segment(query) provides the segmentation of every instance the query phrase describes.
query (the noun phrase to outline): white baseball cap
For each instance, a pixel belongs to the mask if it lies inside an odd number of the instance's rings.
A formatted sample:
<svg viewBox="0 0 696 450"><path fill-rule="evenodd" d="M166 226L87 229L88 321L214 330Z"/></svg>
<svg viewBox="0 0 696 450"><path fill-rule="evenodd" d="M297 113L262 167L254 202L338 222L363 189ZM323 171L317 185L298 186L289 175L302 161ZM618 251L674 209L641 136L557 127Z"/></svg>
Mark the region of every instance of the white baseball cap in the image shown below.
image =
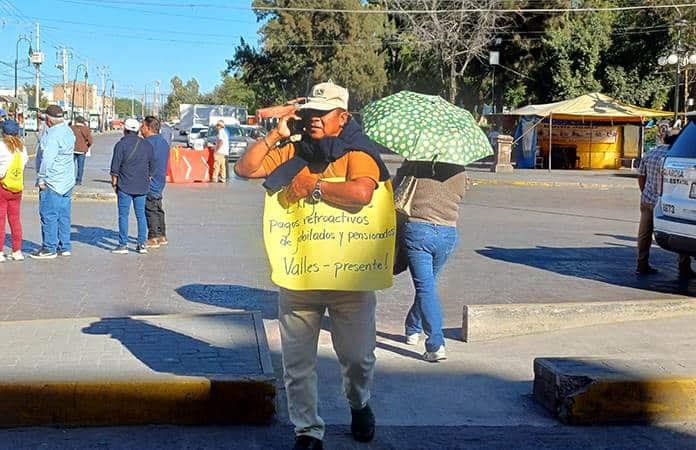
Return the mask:
<svg viewBox="0 0 696 450"><path fill-rule="evenodd" d="M329 111L337 108L348 109L348 101L349 97L348 90L340 86L333 83L330 79L329 81L317 84L313 86L311 94L307 99L307 102L301 105L299 109L311 109L323 111Z"/></svg>
<svg viewBox="0 0 696 450"><path fill-rule="evenodd" d="M140 123L135 119L133 118L129 118L125 120L124 125L125 130L126 130L134 132L138 132L140 127Z"/></svg>

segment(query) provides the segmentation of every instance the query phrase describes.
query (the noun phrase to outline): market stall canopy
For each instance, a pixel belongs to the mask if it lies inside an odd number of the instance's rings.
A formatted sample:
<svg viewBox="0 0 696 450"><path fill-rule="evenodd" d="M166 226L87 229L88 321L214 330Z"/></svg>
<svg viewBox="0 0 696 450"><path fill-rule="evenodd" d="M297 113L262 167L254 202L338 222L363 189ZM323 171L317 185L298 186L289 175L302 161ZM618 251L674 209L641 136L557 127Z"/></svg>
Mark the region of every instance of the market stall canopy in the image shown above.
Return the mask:
<svg viewBox="0 0 696 450"><path fill-rule="evenodd" d="M533 105L529 105L510 111L508 115L550 117L560 120L581 120L623 122L642 122L651 117L672 117L674 113L644 108L624 103L600 93L589 93L573 99L553 103Z"/></svg>

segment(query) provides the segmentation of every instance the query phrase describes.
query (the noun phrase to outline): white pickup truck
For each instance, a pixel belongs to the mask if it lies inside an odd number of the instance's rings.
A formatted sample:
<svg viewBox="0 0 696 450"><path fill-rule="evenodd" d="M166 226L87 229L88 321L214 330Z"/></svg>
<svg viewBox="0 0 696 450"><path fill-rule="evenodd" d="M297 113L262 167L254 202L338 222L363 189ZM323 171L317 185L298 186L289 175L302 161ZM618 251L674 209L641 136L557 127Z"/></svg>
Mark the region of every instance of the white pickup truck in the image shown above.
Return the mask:
<svg viewBox="0 0 696 450"><path fill-rule="evenodd" d="M696 112L687 115L690 121L681 132L669 150L663 164L662 173L662 190L660 198L654 209L654 234L658 245L667 250L696 256Z"/></svg>

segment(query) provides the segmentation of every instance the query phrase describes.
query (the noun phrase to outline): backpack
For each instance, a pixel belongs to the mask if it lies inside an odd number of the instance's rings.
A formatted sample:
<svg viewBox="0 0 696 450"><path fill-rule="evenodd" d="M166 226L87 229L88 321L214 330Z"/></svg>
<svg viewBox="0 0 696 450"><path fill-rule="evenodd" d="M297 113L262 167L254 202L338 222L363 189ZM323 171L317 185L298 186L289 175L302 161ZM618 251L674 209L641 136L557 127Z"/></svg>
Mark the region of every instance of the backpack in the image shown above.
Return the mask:
<svg viewBox="0 0 696 450"><path fill-rule="evenodd" d="M15 193L23 192L23 177L24 167L22 159L22 155L20 151L16 151L4 177L1 182L3 187L10 192Z"/></svg>

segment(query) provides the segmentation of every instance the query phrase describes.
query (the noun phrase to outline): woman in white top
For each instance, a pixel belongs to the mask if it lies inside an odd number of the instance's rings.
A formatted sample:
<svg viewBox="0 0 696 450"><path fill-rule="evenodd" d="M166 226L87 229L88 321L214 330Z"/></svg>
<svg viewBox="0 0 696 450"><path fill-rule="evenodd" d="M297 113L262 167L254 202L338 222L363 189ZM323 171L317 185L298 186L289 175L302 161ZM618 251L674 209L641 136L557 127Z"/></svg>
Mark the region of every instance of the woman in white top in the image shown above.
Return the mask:
<svg viewBox="0 0 696 450"><path fill-rule="evenodd" d="M21 251L22 239L22 229L20 219L20 205L23 191L13 192L17 189L8 189L7 185L8 170L16 157L19 157L22 170L15 174L14 181L16 181L18 175L22 180L19 190L23 181L23 169L28 160L26 148L18 136L19 128L17 122L10 120L4 120L1 125L3 137L0 141L0 223L2 227L1 239L3 244L5 239L5 226L6 216L9 223L12 240L12 250L8 257L12 260L18 261L24 259ZM5 262L4 246L0 245L0 262Z"/></svg>

